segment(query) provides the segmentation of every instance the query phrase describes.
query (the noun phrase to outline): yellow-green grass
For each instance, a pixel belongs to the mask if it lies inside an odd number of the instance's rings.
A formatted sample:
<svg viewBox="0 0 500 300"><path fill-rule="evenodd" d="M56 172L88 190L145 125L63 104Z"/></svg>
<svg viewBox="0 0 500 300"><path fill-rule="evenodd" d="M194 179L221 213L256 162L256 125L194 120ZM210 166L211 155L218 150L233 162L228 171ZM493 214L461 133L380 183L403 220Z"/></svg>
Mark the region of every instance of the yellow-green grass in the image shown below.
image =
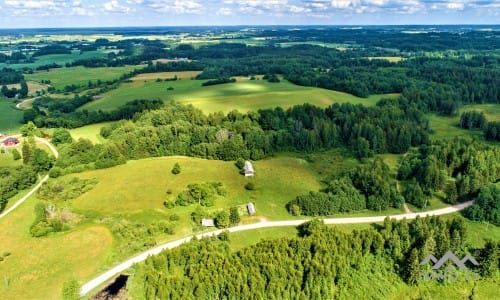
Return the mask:
<svg viewBox="0 0 500 300"><path fill-rule="evenodd" d="M135 99L160 99L164 101L174 100L181 103L192 104L206 112L214 112L219 111L228 112L235 109L244 112L265 108L272 108L279 106L286 108L295 105L309 103L323 107L336 103L349 102L355 104L373 105L381 98L394 95L373 95L367 98L360 98L346 93L311 87L298 86L284 80L278 84L260 80L251 81L249 80L232 83L202 87L203 80L182 80L166 82L156 82L154 74L152 80L137 80L123 84L117 89L104 94L102 99L86 104L81 108L91 110L111 110ZM170 86L174 90L167 90Z"/></svg>
<svg viewBox="0 0 500 300"><path fill-rule="evenodd" d="M178 79L190 79L195 77L201 73L201 71L182 71L180 72L166 72L152 73L148 73L140 74L132 78L133 81L149 81L159 79L167 79L172 78L176 75Z"/></svg>
<svg viewBox="0 0 500 300"><path fill-rule="evenodd" d="M101 136L100 135L100 129L112 123L110 122L107 122L103 123L99 123L85 126L74 129L69 130L73 140L77 140L81 138L89 139L92 143L96 144L97 143L102 143L106 140Z"/></svg>
<svg viewBox="0 0 500 300"><path fill-rule="evenodd" d="M6 134L12 134L13 132L17 132L21 125L23 115L22 111L15 108L15 104L10 100L5 99L0 97L0 133Z"/></svg>
<svg viewBox="0 0 500 300"><path fill-rule="evenodd" d="M38 91L41 91L47 89L48 86L46 84L42 84L38 82L34 81L28 81L27 83L26 81L28 88L28 93L31 95ZM20 89L20 84L11 84L6 86L9 88L15 88Z"/></svg>
<svg viewBox="0 0 500 300"><path fill-rule="evenodd" d="M370 60L375 60L373 59L382 60L386 60L390 62L399 62L403 60L404 59L400 56L377 56L373 57L366 57Z"/></svg>
<svg viewBox="0 0 500 300"><path fill-rule="evenodd" d="M105 81L117 79L122 75L130 72L141 67L141 66L106 67L96 68L87 68L78 66L80 67L76 67L55 69L48 71L42 71L31 74L25 74L26 79L33 81L40 82L43 80L50 80L52 86L57 89L63 89L65 86L73 84L78 85L85 85L90 81L95 82L98 80Z"/></svg>
<svg viewBox="0 0 500 300"><path fill-rule="evenodd" d="M94 189L74 200L73 206L80 211L102 214L107 214L119 212L126 213L137 213L145 209L164 209L163 202L169 197L174 197L186 188L187 184L199 182L222 182L227 190L227 196L223 199L216 202L212 210L245 204L251 201L255 203L259 216L264 216L270 219L280 219L291 218L285 208L285 204L296 196L310 191L319 189L319 184L306 162L300 159L288 157L278 157L259 161L254 163L256 174L255 178L247 178L239 174L238 169L234 166L234 162L227 162L184 157L164 157L130 161L125 165L103 170L91 171L78 174L79 178L97 178L99 182ZM168 210L168 213L176 213L180 216L188 218L188 214L194 210L194 206L189 207L179 207ZM170 171L177 161L180 165L183 172L174 176ZM256 187L255 191L247 191L244 187L248 181L253 181ZM170 196L166 193L169 188L173 192Z"/></svg>
<svg viewBox="0 0 500 300"><path fill-rule="evenodd" d="M75 278L81 282L89 280L96 275L112 244L112 236L105 227L95 225L82 227L77 229L43 238L32 238L29 233L29 228L34 218L33 207L38 200L31 198L5 218L0 221L0 241L0 254L6 252L12 253L0 263L0 272L1 276L0 293L3 299L61 299L61 289L64 282L71 278Z"/></svg>
<svg viewBox="0 0 500 300"><path fill-rule="evenodd" d="M475 110L484 113L488 121L500 121L500 104L476 104L472 105L467 105L463 107L460 109L460 113L467 111L470 111Z"/></svg>

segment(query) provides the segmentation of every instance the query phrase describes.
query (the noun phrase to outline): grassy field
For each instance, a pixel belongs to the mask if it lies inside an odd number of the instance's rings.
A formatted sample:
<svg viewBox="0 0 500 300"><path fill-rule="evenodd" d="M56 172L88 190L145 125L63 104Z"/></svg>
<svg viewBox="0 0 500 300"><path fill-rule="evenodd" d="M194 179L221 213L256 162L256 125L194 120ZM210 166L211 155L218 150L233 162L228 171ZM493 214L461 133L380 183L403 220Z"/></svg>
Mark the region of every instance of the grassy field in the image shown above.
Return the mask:
<svg viewBox="0 0 500 300"><path fill-rule="evenodd" d="M500 104L476 104L474 105L466 105L461 108L459 114L453 117L448 117L435 114L429 114L428 117L430 121L431 128L434 132L434 138L445 138L449 139L457 137L473 137L479 140L484 140L483 133L481 130L468 130L460 128L458 126L460 119L461 112L476 110L484 113L488 121L500 121Z"/></svg>
<svg viewBox="0 0 500 300"><path fill-rule="evenodd" d="M23 112L15 108L15 104L10 100L6 100L0 97L0 132L4 134L11 134L18 131L21 125L22 120Z"/></svg>
<svg viewBox="0 0 500 300"><path fill-rule="evenodd" d="M106 228L97 225L83 227L76 230L41 238L34 238L30 236L28 230L34 218L33 209L36 199L31 198L6 218L0 221L0 241L0 253L8 252L11 254L0 262L0 272L1 276L0 293L3 299L61 299L61 287L65 281L73 277L81 281L88 280L97 273L112 244L112 237Z"/></svg>
<svg viewBox="0 0 500 300"><path fill-rule="evenodd" d="M90 81L94 82L100 79L102 81L113 80L118 78L123 74L133 71L133 70L142 67L140 66L126 66L122 67L117 67L113 68L109 67L95 68L75 67L67 68L53 69L49 71L42 71L31 74L26 74L25 76L27 80L39 82L42 80L50 80L52 86L57 89L62 89L67 85L75 84L76 85L86 85L90 79Z"/></svg>
<svg viewBox="0 0 500 300"><path fill-rule="evenodd" d="M145 209L163 209L163 201L167 199L166 191L171 188L173 197L184 190L189 183L218 181L223 183L228 193L225 199L216 204L213 209L245 204L251 201L255 203L259 216L264 216L270 219L291 218L283 205L299 194L306 193L311 190L317 190L319 186L314 175L305 161L299 159L287 157L279 157L255 162L256 176L252 180L239 174L233 162L227 162L184 157L163 157L132 161L124 165L105 170L91 171L76 175L82 178L98 178L99 182L94 189L78 198L74 202L74 207L78 210L104 214L116 212L118 204L120 212L136 213ZM176 161L180 164L182 171L179 175L173 175L170 171ZM244 185L251 180L256 184L256 190L252 191L245 190ZM194 208L194 207L181 207L173 209L179 215L186 210L190 213Z"/></svg>
<svg viewBox="0 0 500 300"><path fill-rule="evenodd" d="M100 129L105 126L106 126L112 123L110 122L107 122L103 123L99 123L85 126L73 129L70 129L69 131L71 135L74 140L78 140L80 138L84 138L88 139L93 142L92 143L96 144L97 143L101 143L105 141L105 139L100 136Z"/></svg>
<svg viewBox="0 0 500 300"><path fill-rule="evenodd" d="M262 108L273 108L277 106L288 107L299 104L309 103L324 107L337 102L349 102L355 104L373 105L385 95L374 95L367 98L361 98L345 93L318 88L298 86L286 81L278 83L271 83L261 80L252 81L247 79L242 79L234 83L202 87L203 80L190 80L186 79L175 81L156 81L159 75L153 74L151 75L141 75L142 80L135 79L131 82L123 84L120 88L104 94L102 99L89 103L81 108L91 110L111 110L129 101L136 99L160 99L166 101L174 100L186 104L192 104L207 112L214 112L219 111L228 112L235 109L245 112ZM169 73L168 77L172 77L176 73ZM174 90L167 90L170 86Z"/></svg>

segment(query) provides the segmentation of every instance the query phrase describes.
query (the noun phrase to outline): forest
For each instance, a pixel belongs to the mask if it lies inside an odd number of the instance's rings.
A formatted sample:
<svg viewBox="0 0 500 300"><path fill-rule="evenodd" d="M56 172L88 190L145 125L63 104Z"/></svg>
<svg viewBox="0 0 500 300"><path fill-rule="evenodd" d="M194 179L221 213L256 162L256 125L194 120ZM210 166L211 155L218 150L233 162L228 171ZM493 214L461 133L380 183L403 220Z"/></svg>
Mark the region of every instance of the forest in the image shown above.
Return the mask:
<svg viewBox="0 0 500 300"><path fill-rule="evenodd" d="M298 227L299 237L267 240L235 252L230 250L230 241L226 235L195 241L150 257L138 267L136 275L132 278L134 286L140 287L140 299L263 299L315 299L362 298L368 294L375 298L387 298L403 282L413 286L423 281L421 273L431 266L422 267L420 263L428 253L434 253L437 258L450 250L460 257L475 250L464 243L467 233L463 223L459 219L443 220L439 216L399 221L387 219L383 224L374 228L345 233L333 227L326 226L320 220L313 220ZM478 260L481 264L475 271L485 278L492 276L498 272L499 245L497 241L488 241L481 250Z"/></svg>

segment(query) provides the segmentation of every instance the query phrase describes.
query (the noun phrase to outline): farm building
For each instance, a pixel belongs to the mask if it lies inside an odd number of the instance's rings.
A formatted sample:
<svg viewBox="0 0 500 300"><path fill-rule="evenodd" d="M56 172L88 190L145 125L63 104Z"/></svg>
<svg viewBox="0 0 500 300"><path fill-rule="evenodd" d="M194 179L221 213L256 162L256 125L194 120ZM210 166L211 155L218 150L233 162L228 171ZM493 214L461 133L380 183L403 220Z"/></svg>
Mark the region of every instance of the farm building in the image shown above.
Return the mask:
<svg viewBox="0 0 500 300"><path fill-rule="evenodd" d="M3 142L4 146L14 146L18 144L19 144L19 142L18 138L14 137L10 137L6 138Z"/></svg>
<svg viewBox="0 0 500 300"><path fill-rule="evenodd" d="M214 220L215 219L202 219L201 223L203 227L215 227Z"/></svg>
<svg viewBox="0 0 500 300"><path fill-rule="evenodd" d="M250 202L250 203L247 204L247 207L249 215L254 215L256 214L256 210L254 204Z"/></svg>
<svg viewBox="0 0 500 300"><path fill-rule="evenodd" d="M246 176L254 176L254 169L252 163L248 161L245 161L244 168L245 177Z"/></svg>

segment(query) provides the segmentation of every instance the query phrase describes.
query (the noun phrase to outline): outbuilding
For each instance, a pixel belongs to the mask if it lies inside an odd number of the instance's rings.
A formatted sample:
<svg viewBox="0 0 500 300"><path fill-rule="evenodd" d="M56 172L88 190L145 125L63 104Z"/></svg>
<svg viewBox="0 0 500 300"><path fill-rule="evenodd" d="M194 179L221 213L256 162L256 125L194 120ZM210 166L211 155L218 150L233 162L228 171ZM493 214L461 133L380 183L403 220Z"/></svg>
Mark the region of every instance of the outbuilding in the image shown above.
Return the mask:
<svg viewBox="0 0 500 300"><path fill-rule="evenodd" d="M214 220L215 219L202 219L201 223L202 227L215 227Z"/></svg>
<svg viewBox="0 0 500 300"><path fill-rule="evenodd" d="M255 171L254 170L252 163L249 161L245 161L244 168L244 172L245 176L254 176Z"/></svg>
<svg viewBox="0 0 500 300"><path fill-rule="evenodd" d="M256 210L254 204L250 202L250 203L247 204L247 208L249 215L253 216L254 215L256 214Z"/></svg>
<svg viewBox="0 0 500 300"><path fill-rule="evenodd" d="M10 137L6 138L3 142L4 146L14 146L18 144L19 144L19 139L15 137Z"/></svg>

